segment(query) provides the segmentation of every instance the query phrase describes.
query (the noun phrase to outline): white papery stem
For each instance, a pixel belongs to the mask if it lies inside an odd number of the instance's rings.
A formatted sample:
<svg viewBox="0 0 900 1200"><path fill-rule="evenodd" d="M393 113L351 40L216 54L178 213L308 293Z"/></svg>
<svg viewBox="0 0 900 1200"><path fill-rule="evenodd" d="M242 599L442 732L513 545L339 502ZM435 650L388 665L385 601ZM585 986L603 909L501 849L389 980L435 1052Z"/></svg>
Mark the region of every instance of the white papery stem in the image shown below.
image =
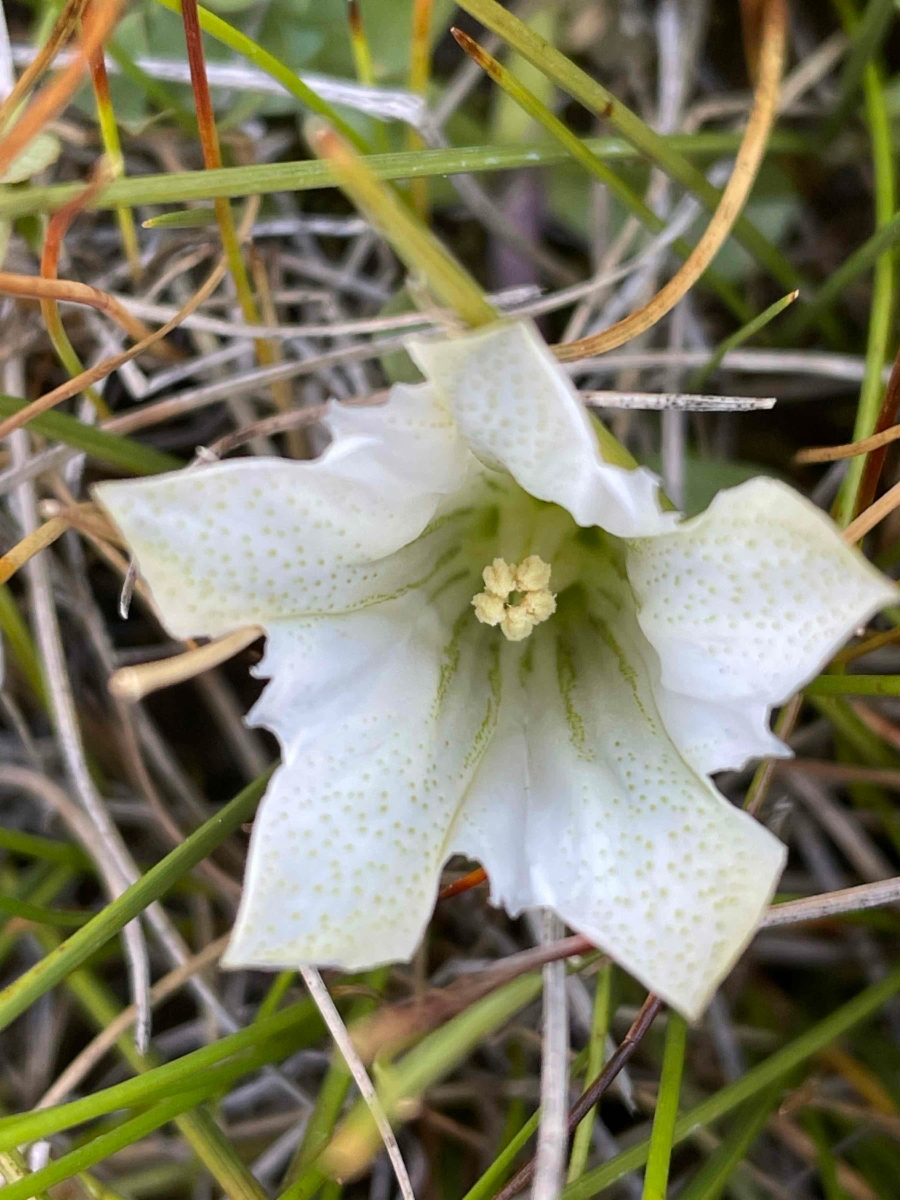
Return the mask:
<svg viewBox="0 0 900 1200"><path fill-rule="evenodd" d="M360 1093L372 1115L392 1165L404 1200L415 1200L410 1178L392 1127L365 1067L356 1050L337 1009L318 971L311 967L301 967L299 972L353 1078Z"/></svg>
<svg viewBox="0 0 900 1200"><path fill-rule="evenodd" d="M132 882L122 862L123 848L88 770L62 645L46 554L37 554L25 567L30 591L35 632L46 679L50 712L70 782L93 831L84 846L99 868L111 899L118 897ZM135 1044L140 1054L146 1053L149 1044L151 1019L149 998L150 982L149 956L139 920L128 922L123 931L123 941L137 1019L135 1025ZM26 537L38 528L39 522L34 484L27 480L15 491L19 518ZM29 458L28 433L18 429L9 439L12 464L18 467ZM7 385L14 394L23 394L22 381L10 379L18 360L13 360L6 370Z"/></svg>
<svg viewBox="0 0 900 1200"><path fill-rule="evenodd" d="M532 1200L556 1200L562 1188L567 1143L568 1053L568 1019L565 962L546 963L543 969L543 1042L540 1099L542 1116L539 1129ZM559 918L549 910L544 911L541 922L541 944L550 943L562 937L563 925Z"/></svg>

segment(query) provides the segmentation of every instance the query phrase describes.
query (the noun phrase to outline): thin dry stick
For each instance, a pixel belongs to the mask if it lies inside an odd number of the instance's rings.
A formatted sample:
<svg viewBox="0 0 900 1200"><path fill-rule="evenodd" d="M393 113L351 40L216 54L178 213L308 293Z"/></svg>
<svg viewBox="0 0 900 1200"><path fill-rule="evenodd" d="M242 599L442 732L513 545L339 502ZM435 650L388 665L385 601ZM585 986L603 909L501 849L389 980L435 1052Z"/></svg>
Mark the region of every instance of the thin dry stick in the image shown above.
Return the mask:
<svg viewBox="0 0 900 1200"><path fill-rule="evenodd" d="M900 482L894 486L848 525L841 535L847 544L852 545L859 541L878 524L900 505Z"/></svg>
<svg viewBox="0 0 900 1200"><path fill-rule="evenodd" d="M752 816L757 816L768 794L776 765L780 760L768 756L760 762L755 771L744 800L743 807ZM802 694L798 693L789 699L782 708L776 721L774 732L783 742L788 739L800 714L803 700Z"/></svg>
<svg viewBox="0 0 900 1200"><path fill-rule="evenodd" d="M380 1134L394 1170L403 1200L416 1200L407 1170L393 1130L364 1065L358 1055L348 1032L318 971L311 967L300 967L300 974L353 1078L359 1091L370 1111Z"/></svg>
<svg viewBox="0 0 900 1200"><path fill-rule="evenodd" d="M799 451L792 460L799 465L836 461L868 453L886 446L900 437L900 425L893 425L887 429L855 442L831 446L815 447Z"/></svg>
<svg viewBox="0 0 900 1200"><path fill-rule="evenodd" d="M95 169L91 180L82 192L52 216L47 224L41 257L39 274L42 278L56 281L58 277L58 263L64 240L71 225L89 201L96 197L114 176L111 166L102 159ZM40 307L47 333L59 359L71 377L81 372L84 368L64 328L56 298L45 297L40 300ZM84 392L99 416L110 416L108 407L100 394L94 388L87 388Z"/></svg>
<svg viewBox="0 0 900 1200"><path fill-rule="evenodd" d="M247 626L214 639L198 647L162 660L120 668L111 675L108 686L111 693L120 699L135 702L154 691L186 681L229 660L263 635L265 630L258 626Z"/></svg>
<svg viewBox="0 0 900 1200"><path fill-rule="evenodd" d="M775 905L769 908L764 916L759 928L764 929L840 915L892 905L900 901L900 878L894 877Z"/></svg>
<svg viewBox="0 0 900 1200"><path fill-rule="evenodd" d="M42 278L56 281L58 276L58 263L64 239L74 221L97 196L115 177L116 165L101 158L90 181L80 194L59 208L51 217L47 225L41 257L40 274ZM125 330L133 340L140 341L150 333L149 328L115 297L106 293L98 293L106 298L108 312ZM64 338L55 297L41 298L41 311L50 330L57 330ZM169 358L181 358L171 347L163 344L157 348L157 353Z"/></svg>
<svg viewBox="0 0 900 1200"><path fill-rule="evenodd" d="M224 277L228 265L222 258L202 286L172 319L157 330L152 332L126 351L110 357L81 373L58 387L38 398L25 408L0 423L0 438L21 427L40 413L47 411L104 378L154 345L179 325L183 317L194 311L215 289ZM4 290L3 276L0 272L0 291ZM69 284L58 284L59 287L76 286Z"/></svg>
<svg viewBox="0 0 900 1200"><path fill-rule="evenodd" d="M651 993L647 997L630 1028L598 1076L585 1090L570 1110L568 1117L568 1131L571 1135L586 1115L599 1101L632 1056L663 1005L663 1000ZM533 1158L521 1168L496 1196L494 1200L512 1200L530 1181L534 1173L535 1160Z"/></svg>
<svg viewBox="0 0 900 1200"><path fill-rule="evenodd" d="M86 305L108 315L132 337L138 340L146 338L149 332L147 326L132 314L111 295L89 285L74 281L59 280L4 272L0 272L0 292L12 296L19 296L31 299L68 302Z"/></svg>
<svg viewBox="0 0 900 1200"><path fill-rule="evenodd" d="M849 699L848 703L853 711L871 731L893 748L900 751L900 728L895 723L860 700Z"/></svg>
<svg viewBox="0 0 900 1200"><path fill-rule="evenodd" d="M151 347L178 327L182 320L196 310L215 290L224 277L227 269L227 261L222 257L204 282L185 305L169 321L127 350L104 360L37 399L29 405L0 424L0 438L24 425L34 417L79 393L86 387L104 378ZM254 197L248 202L239 232L242 237L255 219L259 201ZM118 418L119 422L138 414L126 414L126 417ZM110 422L103 428L115 428Z"/></svg>
<svg viewBox="0 0 900 1200"><path fill-rule="evenodd" d="M36 554L51 544L69 527L68 522L58 516L40 526L32 533L27 535L0 558L0 584L7 582L16 572Z"/></svg>
<svg viewBox="0 0 900 1200"><path fill-rule="evenodd" d="M645 306L600 333L552 347L559 361L567 362L606 352L629 341L654 325L679 302L708 267L729 234L753 186L777 112L779 89L785 54L787 12L784 0L768 0L765 9L759 58L759 73L753 106L731 176L708 227L690 255L673 277Z"/></svg>
<svg viewBox="0 0 900 1200"><path fill-rule="evenodd" d="M542 1118L540 1123L535 1161L535 1179L531 1200L556 1200L562 1183L568 1134L566 1119L568 1087L568 1020L565 963L561 960L545 964L543 968L543 1018L541 1080L540 1085ZM546 909L541 915L541 944L546 945L559 938L564 929L559 917Z"/></svg>
<svg viewBox="0 0 900 1200"><path fill-rule="evenodd" d="M30 560L27 568L35 632L46 681L50 712L68 777L86 815L92 832L83 845L99 869L110 896L115 900L132 882L122 870L109 820L86 766L74 701L62 646L48 563L42 555ZM135 1029L135 1043L140 1053L145 1053L149 1043L150 1029L149 991L150 983L149 957L140 924L135 919L123 929L123 939L130 976L134 1001L139 1014ZM17 492L24 530L32 534L38 526L34 485L29 481L20 487ZM13 457L28 458L27 435L19 431L12 440Z"/></svg>
<svg viewBox="0 0 900 1200"><path fill-rule="evenodd" d="M56 55L73 34L87 0L67 0L56 21L46 42L38 49L34 58L25 69L8 95L0 105L0 128L1 130L24 98L36 84Z"/></svg>
<svg viewBox="0 0 900 1200"><path fill-rule="evenodd" d="M34 1107L38 1109L50 1107L63 1102L135 1021L137 1014L135 1006L131 1005L118 1014L68 1065ZM157 1006L175 992L191 977L216 962L227 945L231 934L227 934L210 944L159 980L150 991L150 1006Z"/></svg>
<svg viewBox="0 0 900 1200"><path fill-rule="evenodd" d="M106 0L91 6L85 14L82 24L82 34L75 56L32 101L13 129L0 140L0 174L1 176L44 127L60 113L77 89L91 57L104 42L113 28L118 16L120 0Z"/></svg>
<svg viewBox="0 0 900 1200"><path fill-rule="evenodd" d="M548 944L507 956L491 966L471 974L465 973L448 985L431 989L400 1002L384 1007L374 1014L354 1023L351 1032L352 1040L362 1060L367 1063L386 1050L393 1052L403 1045L451 1019L464 1009L503 985L550 962L593 953L596 947L582 935L573 935Z"/></svg>
<svg viewBox="0 0 900 1200"><path fill-rule="evenodd" d="M892 790L900 790L900 770L888 768L874 768L854 764L836 763L826 760L795 758L794 759L774 760L776 773L804 773L836 783L873 783Z"/></svg>

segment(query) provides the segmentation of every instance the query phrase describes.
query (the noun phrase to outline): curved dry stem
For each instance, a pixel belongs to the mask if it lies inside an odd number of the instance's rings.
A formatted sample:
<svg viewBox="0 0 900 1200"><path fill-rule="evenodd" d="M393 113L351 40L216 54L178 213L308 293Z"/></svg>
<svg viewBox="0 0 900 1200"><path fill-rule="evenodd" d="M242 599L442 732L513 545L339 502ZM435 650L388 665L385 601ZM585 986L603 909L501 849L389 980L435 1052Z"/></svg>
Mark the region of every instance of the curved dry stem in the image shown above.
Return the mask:
<svg viewBox="0 0 900 1200"><path fill-rule="evenodd" d="M129 336L138 340L146 339L150 332L147 327L117 300L109 294L91 286L76 281L60 280L38 276L21 275L8 272L0 272L0 293L32 299L70 302L88 306L109 316L127 332ZM82 390L83 385L75 390ZM7 435L5 431L0 437Z"/></svg>
<svg viewBox="0 0 900 1200"><path fill-rule="evenodd" d="M0 424L0 440L38 415L79 393L88 386L104 378L154 345L174 330L210 296L225 276L228 264L223 257L200 287L186 303L168 322L139 341L127 350L104 360L42 396ZM239 237L245 237L255 221L259 203L258 197L250 197L239 228ZM0 291L2 291L2 273L0 273Z"/></svg>
<svg viewBox="0 0 900 1200"><path fill-rule="evenodd" d="M56 21L46 42L39 48L35 57L26 67L10 92L0 105L0 130L3 127L49 66L59 51L72 36L87 0L67 0Z"/></svg>
<svg viewBox="0 0 900 1200"><path fill-rule="evenodd" d="M1 176L44 127L61 112L77 89L91 57L114 29L122 0L103 0L92 5L85 11L82 23L82 34L76 55L33 100L11 131L0 140L0 174Z"/></svg>
<svg viewBox="0 0 900 1200"><path fill-rule="evenodd" d="M654 325L679 302L708 267L728 236L753 186L777 112L779 88L785 54L787 15L784 0L769 0L764 14L759 59L759 71L753 106L731 176L709 225L689 257L668 283L643 307L600 333L552 347L558 360L568 362L603 353L626 343Z"/></svg>
<svg viewBox="0 0 900 1200"><path fill-rule="evenodd" d="M109 691L119 699L134 702L153 692L191 679L204 672L229 660L263 635L265 631L259 626L251 625L211 640L203 645L166 659L120 668L110 676Z"/></svg>
<svg viewBox="0 0 900 1200"><path fill-rule="evenodd" d="M67 521L59 517L54 517L23 538L0 558L0 585L6 582L36 554L54 542L69 526Z"/></svg>
<svg viewBox="0 0 900 1200"><path fill-rule="evenodd" d="M862 455L881 448L900 438L900 425L893 425L887 429L855 442L831 446L809 448L798 452L793 460L797 465L831 462Z"/></svg>
<svg viewBox="0 0 900 1200"><path fill-rule="evenodd" d="M900 482L891 488L873 504L862 513L843 531L842 536L847 544L852 545L859 541L878 524L898 507L900 507Z"/></svg>

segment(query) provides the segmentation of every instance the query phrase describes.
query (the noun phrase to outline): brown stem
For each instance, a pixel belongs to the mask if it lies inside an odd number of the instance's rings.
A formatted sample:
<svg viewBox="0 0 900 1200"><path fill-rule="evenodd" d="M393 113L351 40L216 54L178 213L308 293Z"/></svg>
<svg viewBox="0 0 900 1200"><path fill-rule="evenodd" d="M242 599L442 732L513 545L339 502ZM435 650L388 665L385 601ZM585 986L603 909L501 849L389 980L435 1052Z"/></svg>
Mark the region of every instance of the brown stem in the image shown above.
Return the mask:
<svg viewBox="0 0 900 1200"><path fill-rule="evenodd" d="M0 105L0 129L4 126L9 118L49 66L56 55L72 35L81 16L86 0L67 0L56 21L46 42L39 48L33 61L25 68L9 94Z"/></svg>
<svg viewBox="0 0 900 1200"><path fill-rule="evenodd" d="M650 993L622 1041L601 1072L578 1099L570 1111L567 1124L570 1137L581 1121L600 1099L626 1064L647 1032L664 1003L659 997ZM534 1161L533 1157L505 1186L496 1196L494 1200L512 1200L530 1181L534 1172Z"/></svg>
<svg viewBox="0 0 900 1200"><path fill-rule="evenodd" d="M222 166L221 153L216 130L215 119L206 70L197 0L182 0L182 17L199 133L204 163L206 169L216 169Z"/></svg>
<svg viewBox="0 0 900 1200"><path fill-rule="evenodd" d="M90 58L103 43L115 25L120 7L120 0L104 0L93 5L85 12L82 24L82 35L75 56L32 101L15 126L0 141L0 174L4 173L44 127L61 112L77 89Z"/></svg>
<svg viewBox="0 0 900 1200"><path fill-rule="evenodd" d="M868 454L863 471L854 516L865 511L873 502L887 453L886 445ZM894 361L873 434L879 434L895 425L900 407L900 349Z"/></svg>

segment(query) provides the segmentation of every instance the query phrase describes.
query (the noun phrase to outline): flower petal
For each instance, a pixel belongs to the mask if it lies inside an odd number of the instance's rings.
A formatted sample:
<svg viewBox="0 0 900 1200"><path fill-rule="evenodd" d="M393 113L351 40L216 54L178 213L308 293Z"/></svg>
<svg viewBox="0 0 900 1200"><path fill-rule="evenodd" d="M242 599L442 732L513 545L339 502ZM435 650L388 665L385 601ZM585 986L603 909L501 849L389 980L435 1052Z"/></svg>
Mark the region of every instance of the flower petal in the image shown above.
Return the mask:
<svg viewBox="0 0 900 1200"><path fill-rule="evenodd" d="M289 967L309 962L354 970L411 957L430 915L457 812L497 716L495 639L466 612L465 623L445 621L436 606L416 592L352 615L273 624L260 672L274 677L250 718L274 730L282 743L283 765L273 778L254 825L241 907L226 959L228 966Z"/></svg>
<svg viewBox="0 0 900 1200"><path fill-rule="evenodd" d="M661 510L657 478L645 468L631 470L604 461L590 419L571 382L530 322L501 323L473 334L441 340L410 339L409 352L451 408L461 432L474 453L490 467L503 466L530 495L566 508L580 526L598 526L621 537L646 536L674 528L676 516Z"/></svg>
<svg viewBox="0 0 900 1200"><path fill-rule="evenodd" d="M239 459L144 480L99 484L94 493L114 517L135 553L169 630L177 636L215 635L245 624L260 623L300 613L342 611L396 592L422 564L402 561L380 562L418 537L430 522L443 498L459 490L473 461L446 410L429 387L397 385L384 406L366 408L332 405L327 421L335 439L319 460L297 463L273 458Z"/></svg>
<svg viewBox="0 0 900 1200"><path fill-rule="evenodd" d="M752 935L772 895L783 866L785 849L765 828L734 807L686 763L668 735L656 709L652 684L653 652L625 607L563 595L555 618L531 637L535 644L528 671L523 671L519 721L506 693L497 733L469 794L453 845L483 861L492 884L492 899L513 911L539 905L552 907L570 925L613 956L629 972L691 1019L697 1017Z"/></svg>
<svg viewBox="0 0 900 1200"><path fill-rule="evenodd" d="M857 625L900 596L897 587L842 541L831 520L791 488L775 480L761 478L719 493L707 511L665 536L634 541L628 546L627 569L637 602L640 626L659 655L661 675L657 698L670 732L691 762L703 772L741 766L748 757L786 751L768 731L768 712L813 678Z"/></svg>

